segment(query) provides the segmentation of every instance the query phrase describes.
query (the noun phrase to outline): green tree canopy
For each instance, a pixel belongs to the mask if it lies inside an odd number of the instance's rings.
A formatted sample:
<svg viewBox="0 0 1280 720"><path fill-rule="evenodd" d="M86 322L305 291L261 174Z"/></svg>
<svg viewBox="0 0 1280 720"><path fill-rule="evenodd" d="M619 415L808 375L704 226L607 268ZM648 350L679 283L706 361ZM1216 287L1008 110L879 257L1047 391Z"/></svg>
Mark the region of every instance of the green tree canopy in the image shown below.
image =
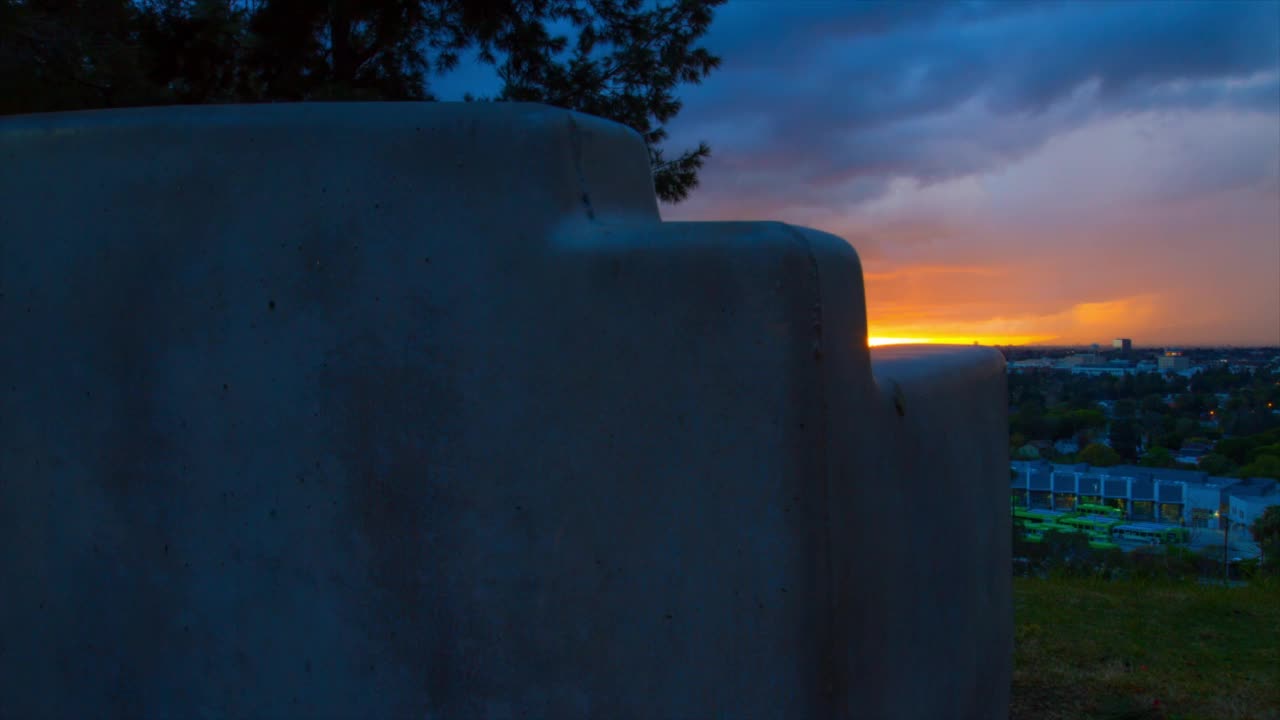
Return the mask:
<svg viewBox="0 0 1280 720"><path fill-rule="evenodd" d="M71 110L162 102L165 94L147 78L145 52L137 43L143 10L128 0L0 0L0 114Z"/></svg>
<svg viewBox="0 0 1280 720"><path fill-rule="evenodd" d="M1093 443L1081 450L1078 456L1079 460L1090 465L1100 467L1106 467L1116 465L1121 463L1122 459L1118 453L1111 448L1099 443Z"/></svg>
<svg viewBox="0 0 1280 720"><path fill-rule="evenodd" d="M1136 459L1139 437L1139 428L1131 420L1115 419L1111 424L1109 438L1113 449L1122 459L1131 460Z"/></svg>
<svg viewBox="0 0 1280 720"><path fill-rule="evenodd" d="M1113 414L1115 418L1132 418L1136 416L1138 405L1133 399L1122 399L1115 402Z"/></svg>
<svg viewBox="0 0 1280 720"><path fill-rule="evenodd" d="M1210 453L1202 458L1198 466L1199 469L1212 475L1219 476L1224 476L1234 471L1236 467L1229 459L1222 455L1217 453Z"/></svg>
<svg viewBox="0 0 1280 720"><path fill-rule="evenodd" d="M1266 462L1265 458L1280 458L1280 427L1268 431L1245 437L1228 438L1221 441L1215 446L1215 453L1222 455L1236 465L1245 466L1251 465L1258 461L1263 461L1262 469L1271 467Z"/></svg>
<svg viewBox="0 0 1280 720"><path fill-rule="evenodd" d="M1262 550L1264 559L1271 567L1280 564L1280 506L1269 506L1264 511L1262 515L1257 518L1250 528L1251 534Z"/></svg>
<svg viewBox="0 0 1280 720"><path fill-rule="evenodd" d="M1149 394L1144 397L1141 402L1141 409L1143 413L1161 414L1160 415L1168 414L1170 408L1161 395L1157 394Z"/></svg>
<svg viewBox="0 0 1280 720"><path fill-rule="evenodd" d="M1259 455L1253 461L1242 467L1236 472L1236 476L1244 478L1253 477L1264 477L1280 479L1280 458L1272 455Z"/></svg>
<svg viewBox="0 0 1280 720"><path fill-rule="evenodd" d="M1107 419L1103 413L1095 409L1086 409L1082 410L1072 410L1065 414L1064 419L1071 434L1085 430L1105 427Z"/></svg>
<svg viewBox="0 0 1280 720"><path fill-rule="evenodd" d="M1171 468L1176 467L1177 463L1174 458L1172 453L1167 448L1156 446L1147 451L1139 460L1139 465L1147 467L1164 468Z"/></svg>

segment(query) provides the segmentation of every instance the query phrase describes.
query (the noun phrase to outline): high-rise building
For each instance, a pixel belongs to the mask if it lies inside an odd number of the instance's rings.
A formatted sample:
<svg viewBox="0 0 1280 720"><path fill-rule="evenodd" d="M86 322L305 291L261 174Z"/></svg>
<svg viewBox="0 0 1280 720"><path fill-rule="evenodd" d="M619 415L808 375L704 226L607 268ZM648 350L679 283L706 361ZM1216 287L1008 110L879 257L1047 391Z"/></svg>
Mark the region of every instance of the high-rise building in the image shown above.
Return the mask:
<svg viewBox="0 0 1280 720"><path fill-rule="evenodd" d="M1113 341L1113 349L1120 350L1124 352L1130 352L1132 349L1132 340L1128 338L1118 338Z"/></svg>

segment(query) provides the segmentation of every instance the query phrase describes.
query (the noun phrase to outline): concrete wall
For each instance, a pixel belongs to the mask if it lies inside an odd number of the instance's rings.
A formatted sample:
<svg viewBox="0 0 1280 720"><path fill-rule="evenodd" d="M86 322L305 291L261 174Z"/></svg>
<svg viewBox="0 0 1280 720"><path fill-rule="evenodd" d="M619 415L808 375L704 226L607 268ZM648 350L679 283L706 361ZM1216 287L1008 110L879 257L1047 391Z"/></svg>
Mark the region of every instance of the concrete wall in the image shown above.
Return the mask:
<svg viewBox="0 0 1280 720"><path fill-rule="evenodd" d="M0 119L0 578L0 717L514 717L1005 718L1013 639L1003 359L980 348L903 348L868 353L861 271L855 251L839 238L778 223L660 223L642 143L632 132L604 121L532 105L317 104L147 109Z"/></svg>

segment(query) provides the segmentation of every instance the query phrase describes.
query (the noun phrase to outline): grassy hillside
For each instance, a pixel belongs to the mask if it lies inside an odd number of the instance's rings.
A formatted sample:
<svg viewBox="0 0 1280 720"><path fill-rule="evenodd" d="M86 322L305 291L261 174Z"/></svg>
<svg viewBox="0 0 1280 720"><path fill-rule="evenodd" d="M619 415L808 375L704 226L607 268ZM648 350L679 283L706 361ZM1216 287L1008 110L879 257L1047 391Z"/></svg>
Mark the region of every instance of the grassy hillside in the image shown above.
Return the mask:
<svg viewBox="0 0 1280 720"><path fill-rule="evenodd" d="M1184 583L1155 583L1135 580L1111 582L1078 578L1014 578L1016 632L1012 719L1031 720L1058 718L1227 720L1233 718L1280 720L1280 582L1232 588Z"/></svg>

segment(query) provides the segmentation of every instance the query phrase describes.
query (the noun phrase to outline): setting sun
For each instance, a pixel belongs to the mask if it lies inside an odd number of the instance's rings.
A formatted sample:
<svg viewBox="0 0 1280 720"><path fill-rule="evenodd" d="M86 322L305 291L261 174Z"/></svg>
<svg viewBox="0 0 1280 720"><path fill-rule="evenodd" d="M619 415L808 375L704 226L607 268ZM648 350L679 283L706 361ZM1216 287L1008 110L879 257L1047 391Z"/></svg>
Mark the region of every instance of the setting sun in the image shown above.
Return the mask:
<svg viewBox="0 0 1280 720"><path fill-rule="evenodd" d="M937 342L930 338L881 337L868 337L868 346L873 347L888 345L911 344L931 344Z"/></svg>
<svg viewBox="0 0 1280 720"><path fill-rule="evenodd" d="M1033 344L1053 339L1048 336L1016 335L1000 336L973 336L949 335L926 337L907 337L874 335L868 337L868 347L892 345L915 344L955 344L970 345L975 344L987 346L1007 346Z"/></svg>

